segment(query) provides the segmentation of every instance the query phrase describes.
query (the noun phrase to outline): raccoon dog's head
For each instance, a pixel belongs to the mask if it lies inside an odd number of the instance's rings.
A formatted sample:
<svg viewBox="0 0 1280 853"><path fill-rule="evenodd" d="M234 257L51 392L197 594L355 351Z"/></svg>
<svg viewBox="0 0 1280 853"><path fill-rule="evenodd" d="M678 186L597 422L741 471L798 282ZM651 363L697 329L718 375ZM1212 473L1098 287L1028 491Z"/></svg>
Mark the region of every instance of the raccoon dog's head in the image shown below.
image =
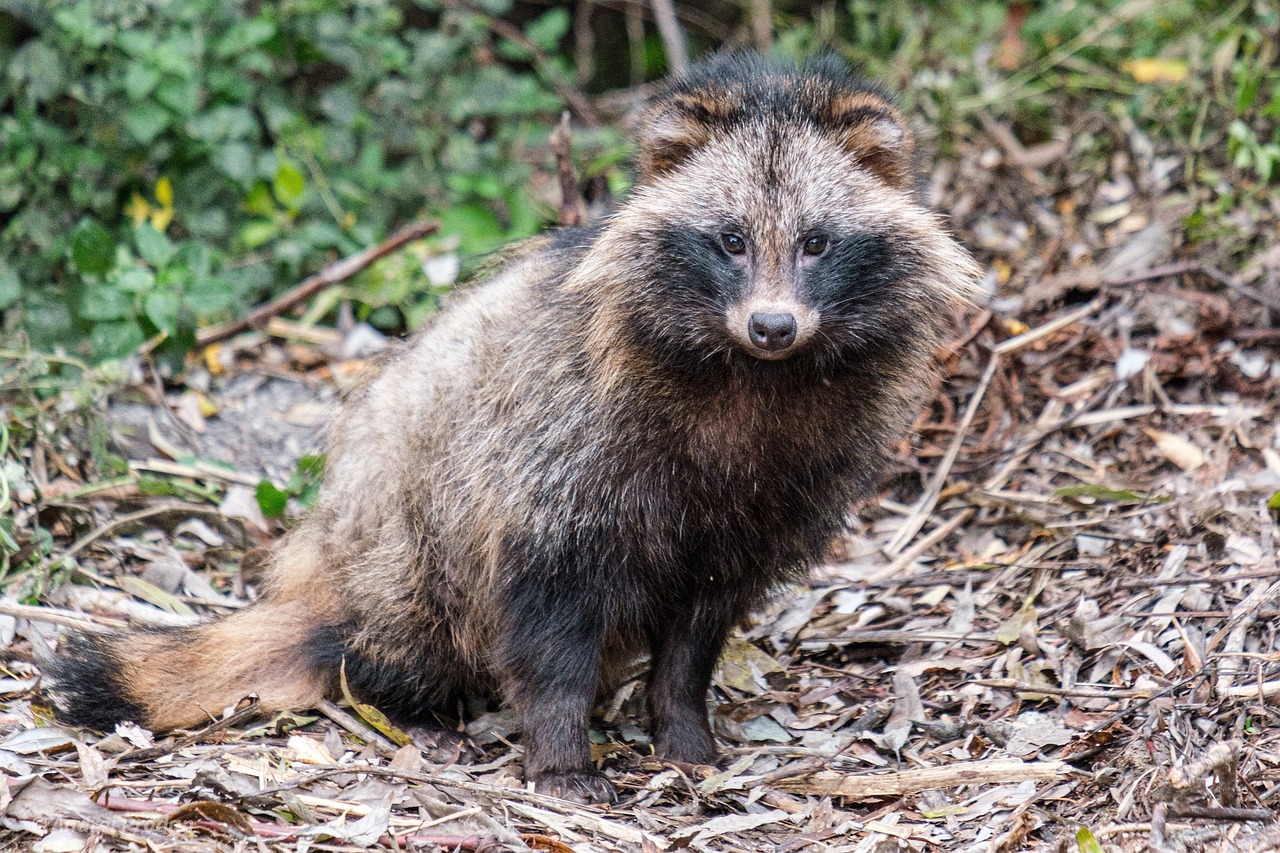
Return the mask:
<svg viewBox="0 0 1280 853"><path fill-rule="evenodd" d="M979 270L921 201L913 166L914 140L900 113L881 90L856 78L835 57L823 57L801 66L779 65L751 55L714 59L698 66L648 103L640 118L639 176L636 189L609 230L626 235L627 263L647 273L633 295L635 331L653 349L706 364L719 358L749 363L792 360L838 363L870 351L920 345L935 338L948 316L948 306L971 295Z"/></svg>

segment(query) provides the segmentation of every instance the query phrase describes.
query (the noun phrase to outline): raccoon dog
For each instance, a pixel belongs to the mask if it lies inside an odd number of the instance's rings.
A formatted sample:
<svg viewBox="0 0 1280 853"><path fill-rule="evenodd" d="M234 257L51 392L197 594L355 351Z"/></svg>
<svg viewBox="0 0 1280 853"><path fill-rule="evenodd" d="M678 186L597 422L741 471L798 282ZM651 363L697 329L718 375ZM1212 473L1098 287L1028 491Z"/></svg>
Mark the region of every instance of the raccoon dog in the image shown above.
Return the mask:
<svg viewBox="0 0 1280 853"><path fill-rule="evenodd" d="M707 764L716 756L705 700L713 669L728 632L774 588L819 559L852 502L873 494L890 445L905 434L931 377L931 352L977 279L975 264L922 203L913 166L913 135L889 98L829 56L796 67L743 55L704 62L650 101L640 116L637 184L625 203L601 227L563 231L516 247L489 281L459 297L344 405L332 433L328 468L318 504L278 548L257 603L230 616L191 628L72 638L50 674L65 719L102 729L126 718L158 730L197 725L253 693L265 710L305 708L334 693L341 667L353 693L404 725L426 720L464 695L497 693L524 714L525 775L542 791L596 801L612 796L612 786L593 768L588 747L589 716L602 679L647 652L651 659L648 699L655 753L677 761Z"/></svg>

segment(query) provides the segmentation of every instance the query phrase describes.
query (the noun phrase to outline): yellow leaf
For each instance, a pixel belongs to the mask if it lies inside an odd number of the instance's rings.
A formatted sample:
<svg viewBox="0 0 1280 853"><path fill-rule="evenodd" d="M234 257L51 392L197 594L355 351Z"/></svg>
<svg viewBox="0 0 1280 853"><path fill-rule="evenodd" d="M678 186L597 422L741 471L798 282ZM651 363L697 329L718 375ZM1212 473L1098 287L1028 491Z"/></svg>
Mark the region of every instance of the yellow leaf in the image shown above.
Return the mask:
<svg viewBox="0 0 1280 853"><path fill-rule="evenodd" d="M1177 83L1182 81L1188 76L1188 67L1186 62L1181 60L1161 59L1152 58L1131 60L1124 63L1122 67L1139 83Z"/></svg>
<svg viewBox="0 0 1280 853"><path fill-rule="evenodd" d="M150 219L151 225L156 231L163 232L171 222L173 218L174 212L172 208L155 209L151 214Z"/></svg>
<svg viewBox="0 0 1280 853"><path fill-rule="evenodd" d="M171 182L168 177L161 177L157 182L155 190L156 197L159 207L151 213L150 220L152 227L160 232L164 232L174 217L174 196Z"/></svg>
<svg viewBox="0 0 1280 853"><path fill-rule="evenodd" d="M219 410L216 404L203 394L197 392L196 396L197 398L199 411L202 416L207 418L212 417L217 414Z"/></svg>
<svg viewBox="0 0 1280 853"><path fill-rule="evenodd" d="M345 674L345 657L340 666L340 688L343 696L365 723L394 742L398 746L408 745L412 740L409 735L393 725L385 715L374 706L360 703L353 696L350 691Z"/></svg>
<svg viewBox="0 0 1280 853"><path fill-rule="evenodd" d="M719 682L741 692L751 695L759 695L763 690L757 682L757 674L763 682L763 677L771 673L785 672L784 668L775 660L753 644L737 638L731 638L726 644L721 658L717 676Z"/></svg>
<svg viewBox="0 0 1280 853"><path fill-rule="evenodd" d="M156 184L155 191L156 200L164 208L173 209L174 199L172 185L170 180L167 176L159 178Z"/></svg>
<svg viewBox="0 0 1280 853"><path fill-rule="evenodd" d="M1011 645L1016 642L1024 630L1030 626L1034 631L1038 617L1037 609L1032 605L1031 601L1027 600L1019 611L997 629L997 641L1005 645Z"/></svg>
<svg viewBox="0 0 1280 853"><path fill-rule="evenodd" d="M1011 265L999 257L992 260L992 266L996 272L997 276L997 284L1001 285L1005 284L1010 280L1013 271Z"/></svg>
<svg viewBox="0 0 1280 853"><path fill-rule="evenodd" d="M124 209L124 213L131 218L135 227L136 227L146 220L150 213L150 206L146 201L138 192L134 191L131 196L130 200Z"/></svg>
<svg viewBox="0 0 1280 853"><path fill-rule="evenodd" d="M211 374L216 376L220 375L224 372L220 357L221 351L221 344L215 343L206 347L203 352L204 359L206 367Z"/></svg>

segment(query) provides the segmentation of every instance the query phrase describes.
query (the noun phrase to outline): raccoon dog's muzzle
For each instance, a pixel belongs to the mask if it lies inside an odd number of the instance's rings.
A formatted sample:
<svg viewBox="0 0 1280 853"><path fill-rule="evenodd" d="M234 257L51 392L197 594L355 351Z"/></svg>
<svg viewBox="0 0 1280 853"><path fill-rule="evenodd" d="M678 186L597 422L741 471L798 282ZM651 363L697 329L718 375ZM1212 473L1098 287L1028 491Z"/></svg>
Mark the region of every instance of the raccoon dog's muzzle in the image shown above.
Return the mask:
<svg viewBox="0 0 1280 853"><path fill-rule="evenodd" d="M801 350L812 337L818 327L819 315L814 309L797 301L782 299L748 299L732 307L726 318L728 330L733 338L748 354L763 360L782 360Z"/></svg>

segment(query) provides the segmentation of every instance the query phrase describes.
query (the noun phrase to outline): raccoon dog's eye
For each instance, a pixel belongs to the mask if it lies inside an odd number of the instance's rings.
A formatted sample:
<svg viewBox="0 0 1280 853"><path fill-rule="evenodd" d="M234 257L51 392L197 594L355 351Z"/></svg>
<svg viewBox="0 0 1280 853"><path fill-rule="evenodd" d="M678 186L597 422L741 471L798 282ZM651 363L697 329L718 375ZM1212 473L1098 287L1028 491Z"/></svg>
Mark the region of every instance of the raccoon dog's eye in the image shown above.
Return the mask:
<svg viewBox="0 0 1280 853"><path fill-rule="evenodd" d="M803 253L810 256L817 256L823 254L827 249L829 245L829 240L827 236L823 235L815 235L808 238L803 245Z"/></svg>
<svg viewBox="0 0 1280 853"><path fill-rule="evenodd" d="M729 232L720 235L720 240L724 250L730 254L735 255L743 254L746 250L746 243L744 238L738 234Z"/></svg>

